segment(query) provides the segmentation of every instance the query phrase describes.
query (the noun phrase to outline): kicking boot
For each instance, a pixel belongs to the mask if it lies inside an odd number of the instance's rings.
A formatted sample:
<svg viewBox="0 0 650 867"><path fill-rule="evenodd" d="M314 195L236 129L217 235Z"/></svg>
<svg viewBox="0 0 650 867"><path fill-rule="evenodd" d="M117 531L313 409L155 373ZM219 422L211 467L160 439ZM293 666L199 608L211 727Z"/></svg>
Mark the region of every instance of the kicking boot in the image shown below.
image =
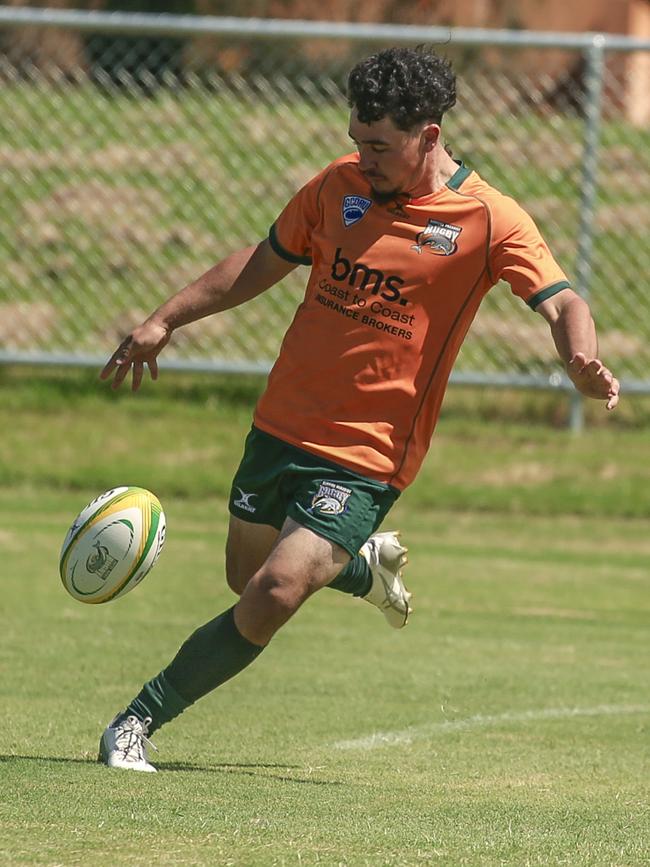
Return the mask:
<svg viewBox="0 0 650 867"><path fill-rule="evenodd" d="M156 747L147 739L148 727L152 719L148 717L143 721L132 715L118 723L119 714L108 726L103 733L99 745L98 761L110 767L147 772L156 772L155 767L149 763L145 746Z"/></svg>
<svg viewBox="0 0 650 867"><path fill-rule="evenodd" d="M409 604L412 594L405 588L402 578L402 570L407 562L407 549L399 543L399 533L392 531L374 533L361 548L360 553L369 564L372 577L371 589L363 598L380 609L391 627L398 629L404 627L412 610Z"/></svg>

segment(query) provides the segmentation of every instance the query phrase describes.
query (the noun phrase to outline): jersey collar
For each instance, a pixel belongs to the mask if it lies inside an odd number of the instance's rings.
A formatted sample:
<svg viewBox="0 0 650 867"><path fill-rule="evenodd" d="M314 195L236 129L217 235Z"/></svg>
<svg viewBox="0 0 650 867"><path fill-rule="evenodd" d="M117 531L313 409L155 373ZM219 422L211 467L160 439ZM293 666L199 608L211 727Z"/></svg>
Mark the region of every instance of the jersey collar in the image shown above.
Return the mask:
<svg viewBox="0 0 650 867"><path fill-rule="evenodd" d="M447 181L446 186L452 190L457 191L470 174L472 170L465 166L462 161L456 161L458 165L458 168L451 178Z"/></svg>
<svg viewBox="0 0 650 867"><path fill-rule="evenodd" d="M458 191L460 187L467 178L473 171L460 161L455 160L458 166L456 171L442 187L433 192L423 196L409 199L408 203L415 206L422 205L432 202L439 196L449 190Z"/></svg>

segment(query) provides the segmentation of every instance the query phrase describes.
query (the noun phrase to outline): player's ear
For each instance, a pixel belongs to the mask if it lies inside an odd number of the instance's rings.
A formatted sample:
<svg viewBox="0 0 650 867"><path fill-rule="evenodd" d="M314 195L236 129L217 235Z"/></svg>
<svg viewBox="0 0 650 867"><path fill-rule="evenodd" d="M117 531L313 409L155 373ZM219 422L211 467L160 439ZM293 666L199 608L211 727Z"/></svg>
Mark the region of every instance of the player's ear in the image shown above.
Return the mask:
<svg viewBox="0 0 650 867"><path fill-rule="evenodd" d="M433 123L429 123L424 126L422 133L422 138L426 152L430 152L436 145L440 137L441 130L440 125Z"/></svg>

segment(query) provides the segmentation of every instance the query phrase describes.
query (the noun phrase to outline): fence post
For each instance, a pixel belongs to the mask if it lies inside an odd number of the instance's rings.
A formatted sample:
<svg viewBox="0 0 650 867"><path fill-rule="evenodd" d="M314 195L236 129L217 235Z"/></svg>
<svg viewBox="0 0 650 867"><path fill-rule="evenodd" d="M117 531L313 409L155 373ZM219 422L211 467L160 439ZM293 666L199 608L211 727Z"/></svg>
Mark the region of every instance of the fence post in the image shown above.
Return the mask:
<svg viewBox="0 0 650 867"><path fill-rule="evenodd" d="M595 207L598 193L598 163L601 132L605 37L601 34L596 34L585 53L585 100L584 107L585 129L581 179L579 228L575 269L577 293L587 301L589 297L592 268ZM584 399L575 389L571 395L569 426L572 432L577 433L581 432L584 426Z"/></svg>

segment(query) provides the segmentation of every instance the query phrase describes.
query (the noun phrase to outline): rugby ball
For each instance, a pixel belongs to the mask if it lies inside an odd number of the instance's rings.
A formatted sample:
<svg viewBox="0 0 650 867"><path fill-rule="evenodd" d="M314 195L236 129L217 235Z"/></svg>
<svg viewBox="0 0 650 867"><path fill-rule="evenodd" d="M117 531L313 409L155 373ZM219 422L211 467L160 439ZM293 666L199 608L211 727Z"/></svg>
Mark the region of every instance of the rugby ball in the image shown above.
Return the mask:
<svg viewBox="0 0 650 867"><path fill-rule="evenodd" d="M78 601L93 604L103 603L124 595L140 583L153 566L161 553L165 538L165 517L159 500L149 491L140 487L122 486L106 491L87 505L75 519L64 540L60 556L59 571L65 589Z"/></svg>

